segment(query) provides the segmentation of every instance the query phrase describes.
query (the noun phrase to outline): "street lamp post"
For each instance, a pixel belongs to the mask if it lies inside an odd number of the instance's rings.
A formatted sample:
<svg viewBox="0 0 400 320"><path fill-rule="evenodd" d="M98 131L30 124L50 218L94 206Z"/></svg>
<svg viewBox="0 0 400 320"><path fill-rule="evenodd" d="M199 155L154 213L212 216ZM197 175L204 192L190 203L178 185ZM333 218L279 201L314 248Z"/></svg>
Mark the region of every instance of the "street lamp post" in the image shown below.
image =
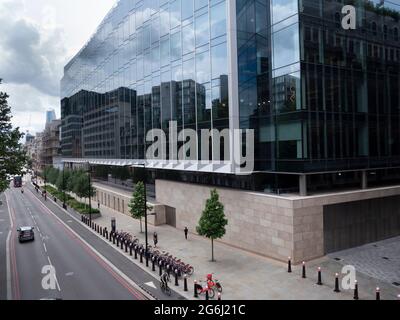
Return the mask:
<svg viewBox="0 0 400 320"><path fill-rule="evenodd" d="M63 207L66 211L67 207L66 204L66 194L65 177L65 162L63 162L63 174L62 172L63 176L62 178L63 180L62 184L63 186Z"/></svg>
<svg viewBox="0 0 400 320"><path fill-rule="evenodd" d="M46 202L47 200L47 187L46 183L47 185L46 172L46 164L44 164L44 198Z"/></svg>
<svg viewBox="0 0 400 320"><path fill-rule="evenodd" d="M90 164L91 163L87 162L88 168L88 172L87 170L88 175L89 189L89 217L90 225L92 222L92 214L91 197L92 193L91 184L91 179L90 168Z"/></svg>
<svg viewBox="0 0 400 320"><path fill-rule="evenodd" d="M142 166L144 169L145 174L144 175L144 182L143 180L144 186L144 196L145 200L144 203L145 221L145 246L146 258L148 255L148 229L147 210L147 189L146 184L147 178L146 163L144 163L139 166Z"/></svg>

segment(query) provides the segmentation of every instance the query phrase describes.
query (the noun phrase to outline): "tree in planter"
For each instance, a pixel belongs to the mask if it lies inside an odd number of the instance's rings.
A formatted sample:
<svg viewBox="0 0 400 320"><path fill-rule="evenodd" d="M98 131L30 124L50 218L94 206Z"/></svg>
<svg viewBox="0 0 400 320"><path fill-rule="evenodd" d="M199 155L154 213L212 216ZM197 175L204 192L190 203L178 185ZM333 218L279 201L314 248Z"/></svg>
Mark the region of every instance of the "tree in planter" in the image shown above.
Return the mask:
<svg viewBox="0 0 400 320"><path fill-rule="evenodd" d="M214 240L222 238L226 232L225 228L228 223L224 213L224 208L223 204L219 200L219 196L216 189L211 191L211 198L207 200L205 208L203 212L202 216L199 221L199 225L196 229L199 235L204 236L209 239L211 239L212 251L212 262L215 262L214 255Z"/></svg>
<svg viewBox="0 0 400 320"><path fill-rule="evenodd" d="M11 108L8 104L8 95L5 93L0 91L0 193L6 190L9 186L9 182L6 175L19 175L21 172L23 167L27 162L28 158L19 140L25 135L19 131L19 128L13 129L11 122ZM0 85L2 81L0 78Z"/></svg>
<svg viewBox="0 0 400 320"><path fill-rule="evenodd" d="M145 205L147 206L147 210L150 211L152 210L152 207L147 205L145 197L145 188L144 183L140 181L136 185L133 194L132 198L129 204L130 212L133 218L135 219L139 219L140 221L140 232L143 233L142 223L142 219L145 215Z"/></svg>

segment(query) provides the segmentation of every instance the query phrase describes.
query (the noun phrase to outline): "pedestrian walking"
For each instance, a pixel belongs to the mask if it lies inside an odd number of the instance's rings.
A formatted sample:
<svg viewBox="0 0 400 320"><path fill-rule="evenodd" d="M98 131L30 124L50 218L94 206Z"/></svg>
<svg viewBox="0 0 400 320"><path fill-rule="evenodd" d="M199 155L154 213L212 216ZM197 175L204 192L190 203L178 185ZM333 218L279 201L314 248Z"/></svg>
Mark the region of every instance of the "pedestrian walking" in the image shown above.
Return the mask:
<svg viewBox="0 0 400 320"><path fill-rule="evenodd" d="M156 232L154 232L153 237L154 246L156 249L158 242L158 236Z"/></svg>
<svg viewBox="0 0 400 320"><path fill-rule="evenodd" d="M98 208L100 211L100 201L98 201Z"/></svg>
<svg viewBox="0 0 400 320"><path fill-rule="evenodd" d="M185 239L188 240L188 231L189 231L187 227L185 227L184 231L185 235Z"/></svg>

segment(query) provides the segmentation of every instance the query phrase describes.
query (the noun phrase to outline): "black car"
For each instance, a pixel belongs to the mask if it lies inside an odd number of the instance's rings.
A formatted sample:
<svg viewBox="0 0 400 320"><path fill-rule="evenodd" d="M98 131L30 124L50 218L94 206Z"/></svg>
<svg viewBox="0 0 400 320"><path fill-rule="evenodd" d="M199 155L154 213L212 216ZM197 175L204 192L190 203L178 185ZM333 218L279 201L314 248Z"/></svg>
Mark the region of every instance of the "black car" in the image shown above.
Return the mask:
<svg viewBox="0 0 400 320"><path fill-rule="evenodd" d="M22 228L18 228L17 230L19 234L18 235L19 242L34 241L34 227L20 227Z"/></svg>

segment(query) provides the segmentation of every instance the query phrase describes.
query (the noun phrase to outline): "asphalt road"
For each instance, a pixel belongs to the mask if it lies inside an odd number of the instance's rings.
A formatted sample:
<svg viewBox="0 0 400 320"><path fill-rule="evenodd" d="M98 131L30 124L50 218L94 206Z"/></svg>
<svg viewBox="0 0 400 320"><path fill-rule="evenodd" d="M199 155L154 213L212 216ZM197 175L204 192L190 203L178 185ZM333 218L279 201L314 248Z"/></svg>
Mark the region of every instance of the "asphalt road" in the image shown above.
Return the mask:
<svg viewBox="0 0 400 320"><path fill-rule="evenodd" d="M8 278L12 280L9 285L11 294L10 298L17 300L59 299L68 300L144 300L153 296L159 299L183 299L175 293L170 297L165 296L159 289L158 280L134 264L130 260L85 226L72 214L67 214L50 200L46 201L27 184L23 195L19 189L12 188L3 195L3 204L0 208L0 298L4 300L7 296L7 262L6 240L11 227L12 232L9 244L10 258ZM16 229L21 226L35 226L35 241L21 244L18 242ZM53 280L54 288L44 289L42 282L49 284ZM56 273L56 277L49 277L48 273L53 267ZM12 219L10 221L7 207L4 198L6 198ZM151 295L146 294L141 288L145 288ZM154 284L153 288L148 283Z"/></svg>

